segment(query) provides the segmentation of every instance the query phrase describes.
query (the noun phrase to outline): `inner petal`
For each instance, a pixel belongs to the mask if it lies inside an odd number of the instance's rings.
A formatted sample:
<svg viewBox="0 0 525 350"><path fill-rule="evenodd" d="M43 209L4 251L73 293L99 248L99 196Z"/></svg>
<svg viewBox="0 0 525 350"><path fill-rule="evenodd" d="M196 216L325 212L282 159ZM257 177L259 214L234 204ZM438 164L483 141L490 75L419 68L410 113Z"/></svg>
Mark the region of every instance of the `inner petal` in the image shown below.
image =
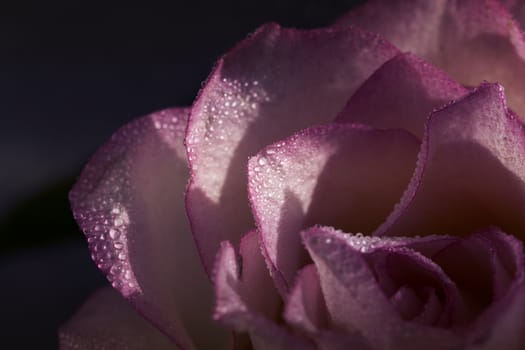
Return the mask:
<svg viewBox="0 0 525 350"><path fill-rule="evenodd" d="M424 305L423 301L419 297L414 291L413 289L408 286L402 286L390 299L390 300L403 319L410 320L414 318L422 312Z"/></svg>
<svg viewBox="0 0 525 350"><path fill-rule="evenodd" d="M379 284L403 319L410 320L421 314L432 293L436 296L443 313L435 320L434 326L450 326L461 322L464 317L462 308L463 302L455 285L438 265L422 255L407 248L402 247L398 248L378 249L365 255L374 272ZM388 283L382 282L386 278ZM384 289L385 285L389 289Z"/></svg>
<svg viewBox="0 0 525 350"><path fill-rule="evenodd" d="M263 150L249 162L249 189L252 208L259 230L264 253L283 296L286 296L297 270L305 261L299 235L300 230L316 224L325 224L343 229L349 232L370 232L383 221L398 199L407 183L414 168L419 142L413 135L401 130L377 130L350 124L334 124L310 128Z"/></svg>
<svg viewBox="0 0 525 350"><path fill-rule="evenodd" d="M522 216L525 209L525 141L522 125L507 108L502 87L497 84L483 84L472 93L459 101L434 113L427 122L427 127L416 170L408 187L394 211L374 234L381 235L389 235L448 234L457 236L466 235L492 225L497 225L505 231L520 237L524 237L525 221Z"/></svg>

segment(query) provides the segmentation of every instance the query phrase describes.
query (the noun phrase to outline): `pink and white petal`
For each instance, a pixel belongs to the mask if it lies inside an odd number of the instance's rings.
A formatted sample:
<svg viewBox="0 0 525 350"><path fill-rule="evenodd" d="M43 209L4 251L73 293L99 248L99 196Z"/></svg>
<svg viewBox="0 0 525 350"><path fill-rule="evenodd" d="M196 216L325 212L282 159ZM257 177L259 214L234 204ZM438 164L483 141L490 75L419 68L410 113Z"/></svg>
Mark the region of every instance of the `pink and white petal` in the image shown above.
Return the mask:
<svg viewBox="0 0 525 350"><path fill-rule="evenodd" d="M123 127L98 151L85 168L70 194L70 200L75 218L87 237L94 261L121 294L133 303L141 313L182 348L208 347L211 343L218 349L230 342L228 333L216 327L211 319L213 296L213 290L199 260L185 213L183 194L187 183L188 173L183 138L189 109L169 109L138 119Z"/></svg>
<svg viewBox="0 0 525 350"><path fill-rule="evenodd" d="M501 227L504 231L522 238L525 231L525 221L522 214L525 209L525 140L521 123L507 109L502 87L497 84L482 84L479 88L461 100L434 113L428 121L424 138L416 170L401 200L385 222L375 231L375 235L404 236L445 233L453 235L466 235L483 228L495 225Z"/></svg>
<svg viewBox="0 0 525 350"><path fill-rule="evenodd" d="M373 272L365 259L364 255L376 249L376 243L388 246L390 240L379 242L371 238L345 234L330 228L316 227L303 232L304 242L319 272L321 286L332 321L335 325L351 332L358 330L371 344L374 349L422 349L438 349L458 347L462 342L448 330L411 323L402 321L392 305L388 300L378 284Z"/></svg>
<svg viewBox="0 0 525 350"><path fill-rule="evenodd" d="M217 65L193 106L186 137L186 142L192 176L187 195L188 212L199 249L208 272L212 267L221 240L228 240L237 244L241 235L254 226L246 197L246 160L263 147L311 125L328 122L334 119L356 88L379 66L398 52L392 45L378 36L348 27L332 28L305 31L282 28L275 24L269 24L262 27L219 60Z"/></svg>
<svg viewBox="0 0 525 350"><path fill-rule="evenodd" d="M328 224L349 232L370 232L385 219L401 195L412 174L420 142L411 134L403 130L377 130L351 124L332 124L325 126L313 127L300 132L283 141L267 147L249 161L249 194L254 216L258 226L264 253L272 275L282 296L286 297L297 271L306 261L307 257L301 244L300 231L315 224Z"/></svg>
<svg viewBox="0 0 525 350"><path fill-rule="evenodd" d="M179 349L173 342L150 323L139 315L133 307L115 291L110 288L102 288L95 293L59 331L60 350L97 350L106 349L116 350Z"/></svg>
<svg viewBox="0 0 525 350"><path fill-rule="evenodd" d="M233 247L229 242L223 242L217 256L217 261L214 270L214 279L216 295L216 305L214 317L215 319L238 332L249 332L251 343L255 350L262 349L313 349L310 343L301 338L290 333L284 328L265 316L257 310L254 310L246 299L246 293L245 288L249 288L250 286L243 287L244 282L241 279L242 271Z"/></svg>
<svg viewBox="0 0 525 350"><path fill-rule="evenodd" d="M401 128L409 131L420 139L423 135L425 121L434 108L440 107L466 94L468 90L450 78L442 71L412 54L407 53L398 55L385 63L354 93L341 113L337 116L337 121L342 122L362 123L377 128Z"/></svg>
<svg viewBox="0 0 525 350"><path fill-rule="evenodd" d="M328 313L322 292L316 266L311 264L305 267L298 273L295 285L289 296L285 307L284 318L289 324L302 331L310 334L314 334L324 328L328 328Z"/></svg>
<svg viewBox="0 0 525 350"><path fill-rule="evenodd" d="M353 24L368 30L381 34L397 46L403 51L410 51L424 58L433 64L441 68L462 84L469 86L476 86L485 80L493 82L501 82L508 91L509 105L521 116L525 117L525 101L522 97L522 91L525 91L525 40L520 28L505 8L497 0L444 0L436 1L414 0L379 0L369 2L362 7L340 19L339 23Z"/></svg>

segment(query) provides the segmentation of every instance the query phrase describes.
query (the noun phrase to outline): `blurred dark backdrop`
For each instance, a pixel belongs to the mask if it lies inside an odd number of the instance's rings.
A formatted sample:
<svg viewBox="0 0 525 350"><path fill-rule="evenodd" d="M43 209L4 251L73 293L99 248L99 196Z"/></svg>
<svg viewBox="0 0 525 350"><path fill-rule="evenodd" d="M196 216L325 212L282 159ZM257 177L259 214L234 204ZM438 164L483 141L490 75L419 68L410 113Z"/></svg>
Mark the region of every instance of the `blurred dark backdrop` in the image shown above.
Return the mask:
<svg viewBox="0 0 525 350"><path fill-rule="evenodd" d="M189 105L218 57L234 44L265 22L274 21L286 26L310 28L328 25L337 17L363 1L341 0L272 0L200 1L194 0L140 5L72 1L27 3L23 1L0 5L0 311L0 349L57 349L56 330L93 290L106 282L90 261L86 245L69 212L67 193L86 160L118 127L135 117L170 106Z"/></svg>

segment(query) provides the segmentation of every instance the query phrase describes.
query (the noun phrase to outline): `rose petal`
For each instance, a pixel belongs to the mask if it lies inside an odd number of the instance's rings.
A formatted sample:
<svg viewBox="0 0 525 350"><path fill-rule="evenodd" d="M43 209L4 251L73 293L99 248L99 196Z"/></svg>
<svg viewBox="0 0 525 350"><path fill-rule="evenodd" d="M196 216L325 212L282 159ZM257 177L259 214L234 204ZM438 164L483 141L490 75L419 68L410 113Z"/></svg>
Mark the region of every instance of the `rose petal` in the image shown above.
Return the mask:
<svg viewBox="0 0 525 350"><path fill-rule="evenodd" d="M497 84L484 84L461 100L433 114L427 123L427 127L416 170L407 189L395 209L384 223L376 230L375 235L425 235L445 233L453 235L465 235L485 227L497 225L507 232L522 238L525 231L525 221L522 216L525 209L525 141L521 124L506 108L502 87Z"/></svg>
<svg viewBox="0 0 525 350"><path fill-rule="evenodd" d="M399 48L403 52L412 52L419 56L427 58L430 54L434 54L440 42L439 32L442 18L446 10L448 0L442 0L430 1L422 0L372 0L344 15L336 23L346 25L351 24L382 35Z"/></svg>
<svg viewBox="0 0 525 350"><path fill-rule="evenodd" d="M520 240L504 233L497 229L493 228L476 234L471 237L481 242L491 248L488 253L494 281L492 303L483 312L470 328L468 336L474 349L490 349L498 347L508 349L521 349L525 343L525 274L523 244ZM498 285L502 280L497 276L502 273L507 276L504 285Z"/></svg>
<svg viewBox="0 0 525 350"><path fill-rule="evenodd" d="M240 244L240 254L242 261L242 293L244 299L251 309L260 313L271 319L277 318L279 311L281 301L275 288L264 259L260 249L259 242L255 231L251 231L242 238Z"/></svg>
<svg viewBox="0 0 525 350"><path fill-rule="evenodd" d="M301 246L299 231L314 224L329 224L351 232L370 232L383 221L402 193L413 171L419 144L414 136L402 130L376 130L354 125L335 124L309 128L283 141L268 147L249 160L249 194L253 211L259 230L264 253L273 276L282 295L286 296L297 270L305 261L304 251Z"/></svg>
<svg viewBox="0 0 525 350"><path fill-rule="evenodd" d="M525 283L521 282L511 291L500 305L495 309L493 313L490 313L485 321L488 327L483 327L481 331L473 332L472 345L467 348L470 350L484 350L501 349L518 350L523 349L523 344L525 344Z"/></svg>
<svg viewBox="0 0 525 350"><path fill-rule="evenodd" d="M405 246L398 247L389 244L377 247L365 255L365 259L373 269L376 278L384 293L389 297L391 302L396 308L402 319L411 321L424 310L424 305L432 308L432 294L438 290L442 305L440 314L433 326L446 327L456 327L466 320L466 311L459 291L456 285L443 270L441 267L427 257L412 249L408 249L410 240ZM388 280L388 284L384 283L385 276Z"/></svg>
<svg viewBox="0 0 525 350"><path fill-rule="evenodd" d="M504 7L495 0L444 0L436 1L414 0L377 0L368 2L363 6L340 19L339 23L352 24L383 35L402 50L412 52L441 68L458 81L468 86L476 86L483 81L501 82L508 91L509 104L521 116L525 117L525 100L521 97L525 87L525 40L518 25Z"/></svg>
<svg viewBox="0 0 525 350"><path fill-rule="evenodd" d="M411 323L402 320L381 290L372 270L366 260L365 256L380 246L389 247L390 240L347 235L329 228L316 227L303 232L304 243L318 269L322 289L331 318L335 325L350 331L357 329L371 342L374 348L383 349L432 349L454 348L459 346L459 340L448 330ZM392 248L398 244L393 240Z"/></svg>
<svg viewBox="0 0 525 350"><path fill-rule="evenodd" d="M266 145L272 143L308 126L333 120L355 89L379 66L397 53L396 49L378 36L350 28L333 28L305 31L281 28L276 24L264 26L222 58L195 102L188 127L186 141L192 175L187 197L188 212L199 249L208 272L213 265L216 252L222 240L228 240L236 244L242 234L254 226L246 197L246 160Z"/></svg>
<svg viewBox="0 0 525 350"><path fill-rule="evenodd" d="M494 290L494 297L497 301L501 296L503 289L500 283L507 279L507 283L515 283L525 277L525 259L523 249L523 243L515 237L506 234L497 229L492 229L480 233L481 236L489 242L493 251L493 258L491 262L493 266L494 275L497 279L493 288ZM506 277L499 277L499 273L504 274Z"/></svg>
<svg viewBox="0 0 525 350"><path fill-rule="evenodd" d="M284 315L285 320L290 324L306 332L314 334L322 328L326 328L328 320L328 316L325 303L320 286L319 277L315 265L311 264L302 269L298 274L295 286L292 290L286 304Z"/></svg>
<svg viewBox="0 0 525 350"><path fill-rule="evenodd" d="M436 324L439 320L440 316L443 312L442 305L437 296L435 290L432 290L430 295L424 306L422 311L412 320L420 324L429 325Z"/></svg>
<svg viewBox="0 0 525 350"><path fill-rule="evenodd" d="M247 290L254 288L248 283L256 281L241 280L242 275L244 279L244 261L242 272L233 247L229 242L224 242L219 250L214 272L214 278L216 293L216 306L214 318L239 332L249 332L253 349L312 349L311 345L300 338L293 336L284 328L278 325L264 315L265 311L254 309L253 301L250 297L254 294ZM255 258L262 262L263 266L259 266L258 270L266 269L262 258ZM248 240L256 238L255 234L249 233ZM248 255L243 257L243 261L252 257ZM257 292L265 293L264 289ZM257 275L252 272L250 276Z"/></svg>
<svg viewBox="0 0 525 350"><path fill-rule="evenodd" d="M110 288L102 288L95 293L80 309L70 321L61 327L59 334L60 344L60 350L85 350L108 349L120 350L147 349L180 349L151 324L136 313L132 306L116 292Z"/></svg>
<svg viewBox="0 0 525 350"><path fill-rule="evenodd" d="M75 217L87 237L93 259L112 283L125 297L133 302L140 312L183 348L206 347L214 344L215 349L225 345L229 337L226 332L217 328L211 320L213 291L197 255L185 213L183 195L188 175L184 149L182 143L188 113L188 109L170 109L136 120L119 130L95 155L83 171L79 180L69 195ZM208 336L201 337L204 330Z"/></svg>
<svg viewBox="0 0 525 350"><path fill-rule="evenodd" d="M525 277L525 271L522 243L516 238L506 234L493 226L470 235L464 238L441 236L418 238L412 240L404 239L406 247L419 252L438 264L444 271L456 284L463 295L463 300L467 301L470 309L470 319L477 317L486 310L491 308L494 303L498 303L506 297L510 288L511 289Z"/></svg>
<svg viewBox="0 0 525 350"><path fill-rule="evenodd" d="M430 64L411 54L399 54L381 66L352 96L343 110L338 116L337 121L344 122L362 123L377 128L402 128L409 131L420 139L422 138L425 121L432 110L466 94L467 90L444 73Z"/></svg>
<svg viewBox="0 0 525 350"><path fill-rule="evenodd" d="M288 324L309 335L315 342L320 349L330 350L357 349L363 350L370 349L370 346L364 338L357 332L346 332L331 328L328 313L322 292L318 273L314 264L310 264L303 268L298 274L295 285L288 298L284 313L284 317Z"/></svg>
<svg viewBox="0 0 525 350"><path fill-rule="evenodd" d="M505 267L494 243L500 240L504 241L506 235L494 228L490 228L451 243L438 252L430 257L439 265L451 279L455 281L462 293L469 309L468 318L472 320L493 303L505 295L515 275ZM512 249L505 247L499 250L505 250L505 255L512 256Z"/></svg>

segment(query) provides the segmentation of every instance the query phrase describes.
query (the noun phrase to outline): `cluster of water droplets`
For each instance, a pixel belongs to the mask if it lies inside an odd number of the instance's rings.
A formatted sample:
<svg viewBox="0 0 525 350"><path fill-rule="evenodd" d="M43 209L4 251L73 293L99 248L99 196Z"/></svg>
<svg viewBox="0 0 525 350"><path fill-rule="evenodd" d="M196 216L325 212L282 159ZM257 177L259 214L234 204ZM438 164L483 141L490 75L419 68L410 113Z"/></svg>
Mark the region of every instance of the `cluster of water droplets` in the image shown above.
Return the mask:
<svg viewBox="0 0 525 350"><path fill-rule="evenodd" d="M263 151L253 159L248 171L250 186L256 195L264 193L264 197L263 200L279 199L277 194L282 193L285 186L285 173L283 169L287 162L287 159L281 155L281 149L284 145L284 141L273 145Z"/></svg>
<svg viewBox="0 0 525 350"><path fill-rule="evenodd" d="M262 104L271 100L259 81L242 81L226 78L212 80L209 82L194 110L193 118L186 141L189 160L194 173L198 167L206 167L206 181L216 182L219 186L213 186L217 193L207 192L210 197L218 196L228 168L229 162L238 144L245 135L246 130L257 117Z"/></svg>
<svg viewBox="0 0 525 350"><path fill-rule="evenodd" d="M145 142L144 131L151 127L151 120L142 119L120 130L111 140L94 158L85 170L71 195L75 216L86 236L93 260L105 274L114 287L124 295L128 295L140 289L129 263L127 234L131 228L129 208L132 202L130 177L132 172L131 167L130 155L136 147Z"/></svg>
<svg viewBox="0 0 525 350"><path fill-rule="evenodd" d="M129 229L130 221L128 213L126 209L122 204L123 197L120 189L122 185L117 177L110 176L104 180L103 186L108 189L112 187L112 195L107 195L95 194L90 201L85 204L89 213L86 217L83 225L89 247L92 253L92 258L100 269L105 272L108 279L112 284L114 288L118 289L125 295L129 294L136 286L136 282L128 262L128 251L126 235L122 233ZM114 182L114 186L110 185Z"/></svg>
<svg viewBox="0 0 525 350"><path fill-rule="evenodd" d="M408 241L417 240L421 238L418 236L410 238L402 237L387 237L367 236L360 232L356 233L346 233L340 230L336 230L333 232L337 235L335 237L343 239L353 248L363 253L367 253L372 251L378 248L389 246L389 247L407 244ZM335 239L333 235L324 239L324 243L329 245L334 243Z"/></svg>

